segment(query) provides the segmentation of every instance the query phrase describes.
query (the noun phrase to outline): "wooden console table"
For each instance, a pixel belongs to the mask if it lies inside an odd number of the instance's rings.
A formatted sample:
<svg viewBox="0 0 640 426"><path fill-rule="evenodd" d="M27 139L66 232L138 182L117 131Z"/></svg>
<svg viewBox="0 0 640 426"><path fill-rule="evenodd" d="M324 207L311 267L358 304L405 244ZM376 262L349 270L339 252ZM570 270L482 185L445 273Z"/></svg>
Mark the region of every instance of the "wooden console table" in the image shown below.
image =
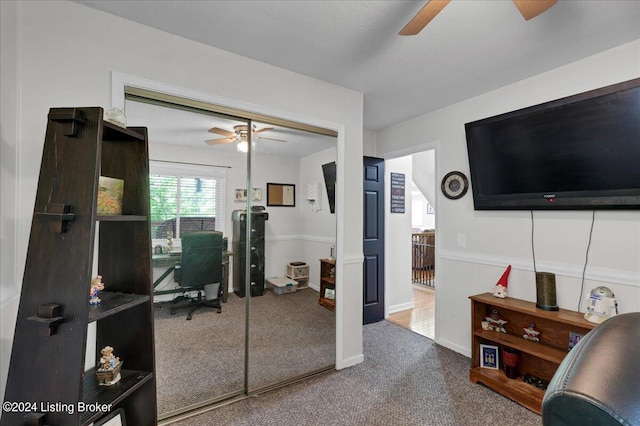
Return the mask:
<svg viewBox="0 0 640 426"><path fill-rule="evenodd" d="M550 381L569 349L570 332L585 335L597 325L584 320L582 313L563 309L556 311L547 311L536 308L535 303L508 297L504 299L494 297L490 292L469 297L471 301L472 333L472 365L470 371L470 380L474 383L482 383L540 415L544 390L522 380L523 374L532 375L546 382ZM500 369L496 370L481 367L480 344L498 346ZM504 348L512 348L519 351L518 377L514 379L507 378L504 369ZM495 308L501 319L508 322L504 325L505 332L483 329L482 324ZM529 327L531 323L535 323L535 328L540 331L539 342L525 339L524 329Z"/></svg>

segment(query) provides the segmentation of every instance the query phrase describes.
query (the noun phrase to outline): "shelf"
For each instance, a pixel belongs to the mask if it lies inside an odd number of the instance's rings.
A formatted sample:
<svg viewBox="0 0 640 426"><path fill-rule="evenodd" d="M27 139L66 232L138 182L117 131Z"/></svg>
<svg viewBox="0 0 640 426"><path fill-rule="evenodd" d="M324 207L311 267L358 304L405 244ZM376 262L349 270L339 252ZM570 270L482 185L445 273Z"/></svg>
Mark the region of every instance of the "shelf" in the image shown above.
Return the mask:
<svg viewBox="0 0 640 426"><path fill-rule="evenodd" d="M110 216L96 216L97 221L103 221L108 222L106 221L121 222L143 222L147 221L147 216L141 215L112 215L114 216L108 215Z"/></svg>
<svg viewBox="0 0 640 426"><path fill-rule="evenodd" d="M516 349L522 354L519 367L545 381L550 381L569 351L569 337L572 332L586 334L596 326L586 320L581 313L562 309L558 311L548 311L537 308L535 303L510 297L503 299L494 297L490 292L472 296L472 363L470 371L470 380L475 383L480 382L540 415L544 391L519 379L508 379L503 370L493 370L480 367L481 362L480 346L488 342L499 345L502 351L507 347ZM483 329L482 324L486 319L489 312L494 308L498 310L501 318L506 321L506 333ZM540 342L523 339L523 328L532 322L536 324L541 331Z"/></svg>
<svg viewBox="0 0 640 426"><path fill-rule="evenodd" d="M143 127L123 128L104 121L104 110L100 107L50 108L48 117L23 278L10 362L6 379L5 399L11 401L63 401L76 404L74 411L47 409L44 423L62 426L86 426L105 417L107 409L123 408L128 424L139 426L154 426L158 425L153 324L151 248L152 244L150 232L148 146L147 129ZM97 358L87 359L87 351L100 355L104 346L110 346L123 357L125 370L121 372L122 379L112 386L99 386L93 369L84 372L85 361L97 364ZM122 215L102 215L98 213L96 198L100 174L124 180ZM100 305L90 305L89 284L95 277L96 271L104 271L110 278L106 291L99 291ZM0 426L12 426L25 423L23 412L2 412ZM28 423L38 423L40 417Z"/></svg>
<svg viewBox="0 0 640 426"><path fill-rule="evenodd" d="M323 298L321 297L319 300L319 304L331 310L331 311L335 311L335 300L331 299Z"/></svg>
<svg viewBox="0 0 640 426"><path fill-rule="evenodd" d="M499 332L488 330L479 329L474 331L474 335L483 339L508 346L534 356L554 363L559 365L567 354L569 352L542 344L538 342L528 341L523 338Z"/></svg>
<svg viewBox="0 0 640 426"><path fill-rule="evenodd" d="M83 402L86 404L110 404L115 405L121 401L152 378L153 374L149 372L130 370L122 370L121 375L121 380L116 384L109 386L104 386L98 385L95 373L95 367L85 372L83 392ZM84 425L96 420L107 413L96 411L85 411L81 416L81 424Z"/></svg>
<svg viewBox="0 0 640 426"><path fill-rule="evenodd" d="M518 312L529 315L533 317L541 318L590 330L596 325L584 319L584 314L578 312L562 309L555 311L547 311L536 308L535 303L509 297L503 299L493 296L492 293L484 293L476 296L471 296L470 299L478 302L498 308L507 309L511 311Z"/></svg>
<svg viewBox="0 0 640 426"><path fill-rule="evenodd" d="M545 391L525 382L520 379L511 379L507 378L503 371L477 367L470 370L470 381L474 383L480 382L494 390L519 403L537 414L541 414L541 406Z"/></svg>
<svg viewBox="0 0 640 426"><path fill-rule="evenodd" d="M144 141L145 139L144 135L138 133L130 129L121 127L117 125L111 123L105 120L103 123L103 140L112 141Z"/></svg>
<svg viewBox="0 0 640 426"><path fill-rule="evenodd" d="M107 317L149 301L150 299L148 295L143 295L128 293L123 293L104 291L99 292L99 297L101 300L101 304L96 306L90 306L88 320L90 322L96 321Z"/></svg>
<svg viewBox="0 0 640 426"><path fill-rule="evenodd" d="M333 312L335 312L335 305L336 307L335 299L329 299L324 297L326 289L331 289L335 290L336 285L336 281L335 277L331 277L333 271L335 271L335 267L336 259L320 259L320 275L319 304L327 308Z"/></svg>

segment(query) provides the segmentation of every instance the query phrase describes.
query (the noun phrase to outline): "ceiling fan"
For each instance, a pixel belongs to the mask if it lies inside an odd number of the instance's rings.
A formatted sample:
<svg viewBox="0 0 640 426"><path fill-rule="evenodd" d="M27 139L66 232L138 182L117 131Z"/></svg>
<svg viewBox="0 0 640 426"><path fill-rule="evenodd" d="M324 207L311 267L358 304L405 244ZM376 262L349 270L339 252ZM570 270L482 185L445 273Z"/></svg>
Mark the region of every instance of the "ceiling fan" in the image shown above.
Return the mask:
<svg viewBox="0 0 640 426"><path fill-rule="evenodd" d="M206 140L205 142L210 145L237 143L238 151L244 152L248 151L248 125L237 125L233 127L234 131L230 131L216 127L207 130L211 133L217 134L226 137L218 139ZM268 138L263 136L259 136L260 133L273 130L275 128L269 127L257 129L252 125L252 143L259 139L280 142L288 142L280 139Z"/></svg>
<svg viewBox="0 0 640 426"><path fill-rule="evenodd" d="M430 0L399 33L399 35L417 35L451 0ZM529 20L544 12L555 4L558 0L512 0L523 16L525 20Z"/></svg>

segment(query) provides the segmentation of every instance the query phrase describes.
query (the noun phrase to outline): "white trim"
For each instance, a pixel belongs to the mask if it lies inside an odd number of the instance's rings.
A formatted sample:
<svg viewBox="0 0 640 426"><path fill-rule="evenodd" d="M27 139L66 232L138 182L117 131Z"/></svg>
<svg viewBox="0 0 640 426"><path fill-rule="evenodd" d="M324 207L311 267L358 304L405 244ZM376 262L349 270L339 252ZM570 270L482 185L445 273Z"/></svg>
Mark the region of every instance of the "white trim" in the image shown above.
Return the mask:
<svg viewBox="0 0 640 426"><path fill-rule="evenodd" d="M363 361L362 355L343 361L344 321L344 304L342 300L344 273L344 262L343 251L345 235L345 226L344 222L345 190L346 143L345 134L347 124L327 121L290 112L248 103L235 99L231 99L143 78L114 71L111 77L112 84L111 107L118 107L124 109L125 101L125 86L130 86L215 104L281 118L336 131L337 135L337 158L336 219L337 225L336 243L338 260L336 264L336 328L336 365L344 367ZM359 258L359 263L363 262L361 252ZM360 361L354 362L357 357Z"/></svg>
<svg viewBox="0 0 640 426"><path fill-rule="evenodd" d="M303 235L275 235L271 236L265 236L265 242L297 241L314 242L330 244L335 244L336 240L334 237L315 236Z"/></svg>
<svg viewBox="0 0 640 426"><path fill-rule="evenodd" d="M353 366L363 362L364 360L364 356L363 354L359 354L336 363L336 369L339 370Z"/></svg>
<svg viewBox="0 0 640 426"><path fill-rule="evenodd" d="M112 94L111 99L112 103L111 107L118 107L124 110L125 104L125 94L124 90L125 86L129 86L198 101L205 102L240 110L281 118L300 123L320 127L338 132L338 145L340 145L340 134L344 135L344 130L344 125L298 114L293 112L280 110L225 97L169 84L140 77L115 71L112 71ZM344 136L342 138L344 144Z"/></svg>
<svg viewBox="0 0 640 426"><path fill-rule="evenodd" d="M212 165L189 164L185 163L170 163L165 161L149 159L149 164L150 174L160 174L177 175L195 177L209 177L226 178L226 173L228 168Z"/></svg>
<svg viewBox="0 0 640 426"><path fill-rule="evenodd" d="M471 352L470 348L460 346L445 339L440 339L440 341L436 341L436 343L442 346L452 350L465 356L469 358L471 358Z"/></svg>
<svg viewBox="0 0 640 426"><path fill-rule="evenodd" d="M394 314L394 313L406 310L413 309L415 306L413 302L411 301L412 302L407 302L391 306L389 306L389 314Z"/></svg>
<svg viewBox="0 0 640 426"><path fill-rule="evenodd" d="M533 260L513 257L494 256L478 253L471 253L452 250L443 250L437 254L438 259L442 259L500 267L503 268L505 264L511 264L513 269L528 271L534 272ZM587 266L585 276L585 280L596 281L634 287L640 287L640 275L635 273L606 268L593 267ZM555 262L542 262L538 261L536 264L536 270L541 271L551 271L556 275L582 279L582 273L584 265L580 265Z"/></svg>
<svg viewBox="0 0 640 426"><path fill-rule="evenodd" d="M362 264L364 260L364 256L363 253L350 253L352 254L347 254L342 256L343 262L341 262L345 265L356 264Z"/></svg>

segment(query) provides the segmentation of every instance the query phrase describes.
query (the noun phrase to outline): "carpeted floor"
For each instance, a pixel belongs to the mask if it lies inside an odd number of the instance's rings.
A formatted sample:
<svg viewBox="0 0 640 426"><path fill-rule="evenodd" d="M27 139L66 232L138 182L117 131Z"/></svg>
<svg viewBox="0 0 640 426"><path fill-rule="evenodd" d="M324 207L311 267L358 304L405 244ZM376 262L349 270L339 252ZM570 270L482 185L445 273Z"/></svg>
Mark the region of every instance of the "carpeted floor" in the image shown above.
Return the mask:
<svg viewBox="0 0 640 426"><path fill-rule="evenodd" d="M177 311L175 315L170 315L168 302L155 305L156 358L158 410L161 415L189 405L237 391L242 391L244 386L244 349L245 299L230 293L227 303L222 304L222 313L218 314L215 309L202 308L195 312L191 321L186 320L187 310ZM333 313L318 304L318 293L312 289L304 289L295 293L275 295L268 290L263 296L251 298L249 377L249 388L253 390L270 385L326 367L335 365L335 317Z"/></svg>
<svg viewBox="0 0 640 426"><path fill-rule="evenodd" d="M516 426L541 425L541 417L481 385L475 385L469 382L470 359L437 345L431 340L387 321L364 326L364 348L365 362L350 368L325 374L228 405L177 423L181 426L228 425L292 426L297 425L416 425L458 426L487 425Z"/></svg>

